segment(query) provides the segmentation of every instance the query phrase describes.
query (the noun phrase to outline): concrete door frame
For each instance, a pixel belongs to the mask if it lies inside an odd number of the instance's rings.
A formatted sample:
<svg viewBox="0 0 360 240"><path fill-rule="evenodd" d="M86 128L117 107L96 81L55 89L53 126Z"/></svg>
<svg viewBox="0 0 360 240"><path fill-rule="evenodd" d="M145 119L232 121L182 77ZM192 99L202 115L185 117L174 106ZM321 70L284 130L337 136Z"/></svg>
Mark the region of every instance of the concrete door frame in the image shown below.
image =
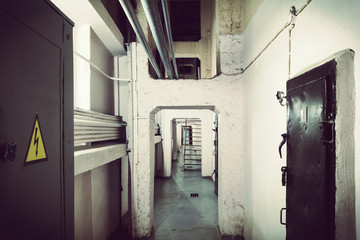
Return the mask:
<svg viewBox="0 0 360 240"><path fill-rule="evenodd" d="M203 106L198 106L157 106L150 112L148 118L137 118L138 123L137 124L136 134L134 136L133 142L137 144L133 146L133 155L131 171L131 225L132 237L139 237L150 236L152 231L154 211L154 180L155 150L154 138L155 134L155 130L154 126L155 122L155 114L161 110L165 109L200 110L210 110L219 116L220 112L213 105ZM219 163L221 160L220 153L219 155ZM218 187L222 187L220 183ZM219 179L222 177L219 174Z"/></svg>
<svg viewBox="0 0 360 240"><path fill-rule="evenodd" d="M207 109L196 110L192 109L190 111L187 109L176 109L169 114L169 112L165 112L165 122L162 122L162 132L164 155L164 177L171 177L171 165L173 156L171 139L172 128L171 121L178 118L197 118L201 120L203 140L202 143L202 148L201 146L203 156L202 157L204 161L202 163L202 176L211 176L213 170L213 157L211 149L213 148L213 140L210 139L213 134L213 123L215 120L215 115L217 115L214 111ZM162 109L165 110L174 110L172 109ZM215 114L212 116L207 116L207 115Z"/></svg>

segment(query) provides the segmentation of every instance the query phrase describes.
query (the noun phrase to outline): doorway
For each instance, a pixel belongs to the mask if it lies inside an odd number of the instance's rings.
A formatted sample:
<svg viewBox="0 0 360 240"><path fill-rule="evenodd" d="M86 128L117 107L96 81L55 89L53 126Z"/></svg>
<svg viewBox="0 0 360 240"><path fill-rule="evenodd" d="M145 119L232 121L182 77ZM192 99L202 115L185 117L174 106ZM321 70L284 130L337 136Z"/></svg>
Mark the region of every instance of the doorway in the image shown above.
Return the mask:
<svg viewBox="0 0 360 240"><path fill-rule="evenodd" d="M159 121L161 115L162 120L159 124L161 127L161 131L164 144L164 156L166 155L167 147L170 156L171 171L169 175L155 178L154 202L154 222L153 226L156 239L172 239L176 238L187 239L191 238L198 239L210 237L214 239L221 239L220 233L218 229L217 195L215 193L215 185L212 175L214 163L214 144L215 135L213 129L214 129L215 113L208 110L204 111L194 110L163 110L158 113L159 115L155 116L155 121ZM164 157L164 166L168 165ZM195 165L187 165L195 161ZM171 143L166 147L166 142ZM202 154L204 148L206 153ZM210 137L205 138L204 135Z"/></svg>
<svg viewBox="0 0 360 240"><path fill-rule="evenodd" d="M183 156L183 169L188 171L191 170L197 171L201 171L202 159L202 153L201 155L202 147L201 124L201 120L196 118L185 118L181 123L180 121L181 127L181 137L182 141L181 142L180 151Z"/></svg>

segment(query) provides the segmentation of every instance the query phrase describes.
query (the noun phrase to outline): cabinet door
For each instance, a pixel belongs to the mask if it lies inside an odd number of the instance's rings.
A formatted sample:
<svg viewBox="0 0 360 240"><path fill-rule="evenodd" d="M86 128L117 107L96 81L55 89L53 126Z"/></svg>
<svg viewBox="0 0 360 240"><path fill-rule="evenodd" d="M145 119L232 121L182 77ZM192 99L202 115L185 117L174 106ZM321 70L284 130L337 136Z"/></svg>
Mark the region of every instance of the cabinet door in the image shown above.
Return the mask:
<svg viewBox="0 0 360 240"><path fill-rule="evenodd" d="M71 136L67 135L70 131L65 131L69 123L64 124L64 119L70 117L63 112L69 110L69 105L64 103L64 81L68 81L68 73L64 73L65 56L63 39L64 29L69 29L69 25L65 26L63 18L45 1L30 1L31 5L25 1L11 1L11 3L3 3L0 9L0 26L4 34L0 39L1 52L0 57L0 144L2 154L0 161L0 239L65 239L65 220L69 214L73 214L73 204L68 199L73 197L72 188L68 189L73 179L73 172L64 174L67 169L71 171L72 167L67 165L72 159L65 160L71 151L68 147L72 143ZM16 144L15 155L13 159L4 159L4 143ZM69 210L64 206L69 203ZM71 237L72 229L68 229ZM68 197L65 192L69 193Z"/></svg>

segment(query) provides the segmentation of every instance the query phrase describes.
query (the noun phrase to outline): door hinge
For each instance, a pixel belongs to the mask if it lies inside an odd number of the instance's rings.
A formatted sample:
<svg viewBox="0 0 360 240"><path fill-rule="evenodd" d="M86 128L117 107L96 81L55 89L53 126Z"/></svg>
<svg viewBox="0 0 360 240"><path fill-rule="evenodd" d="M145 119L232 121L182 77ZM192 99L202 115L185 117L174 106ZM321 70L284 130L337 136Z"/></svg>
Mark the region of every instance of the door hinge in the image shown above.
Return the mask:
<svg viewBox="0 0 360 240"><path fill-rule="evenodd" d="M286 220L284 223L283 218L283 211L287 212L286 211L286 208L281 208L280 213L280 223L283 225L287 225Z"/></svg>

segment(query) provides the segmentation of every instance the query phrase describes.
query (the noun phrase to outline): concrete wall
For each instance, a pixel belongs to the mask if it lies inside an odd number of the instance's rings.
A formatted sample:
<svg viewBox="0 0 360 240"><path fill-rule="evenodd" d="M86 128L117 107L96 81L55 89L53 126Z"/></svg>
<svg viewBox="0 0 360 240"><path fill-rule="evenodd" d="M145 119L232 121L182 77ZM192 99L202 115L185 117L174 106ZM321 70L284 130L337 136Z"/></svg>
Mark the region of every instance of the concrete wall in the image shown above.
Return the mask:
<svg viewBox="0 0 360 240"><path fill-rule="evenodd" d="M96 70L92 69L91 73L90 88L90 92L91 110L107 114L114 115L114 90L113 81L104 76ZM91 30L90 35L90 60L103 71L110 76L113 76L114 72L113 56L112 55L101 41L94 31Z"/></svg>
<svg viewBox="0 0 360 240"><path fill-rule="evenodd" d="M133 163L132 185L134 190L132 202L133 212L133 237L150 235L152 223L153 199L153 176L151 172L153 161L151 152L154 145L151 141L152 118L158 106L174 106L180 108L195 108L206 106L210 109L215 107L219 115L219 137L220 141L219 148L219 225L222 233L232 235L241 234L244 220L243 197L243 170L242 161L244 149L242 142L233 140L241 138L242 116L242 103L239 97L242 93L240 77L236 76L222 76L209 80L189 80L183 81L153 80L148 76L146 55L141 46L133 45L136 50L136 74L137 78L133 93L138 105L138 118L134 120L138 126L137 135L138 136L136 158Z"/></svg>
<svg viewBox="0 0 360 240"><path fill-rule="evenodd" d="M122 189L121 194L121 217L122 217L128 212L129 206L129 195L128 197L129 191L129 178L128 174L129 170L129 158L130 157L126 156L122 158L121 159L121 185Z"/></svg>
<svg viewBox="0 0 360 240"><path fill-rule="evenodd" d="M218 15L219 19L218 24L218 37L220 52L219 51L220 59L220 72L227 75L240 74L241 72L242 50L242 46L240 34L241 28L241 7L240 0L232 1L234 0L225 0L221 1L217 1L218 9Z"/></svg>
<svg viewBox="0 0 360 240"><path fill-rule="evenodd" d="M107 114L124 115L124 120L128 121L128 103L129 88L126 82L113 82L91 66L90 61L110 76L125 78L129 77L128 71L129 61L128 57L113 57L125 53L123 37L114 21L103 4L112 11L118 10L120 6L113 8L111 4L118 4L117 1L59 0L52 1L74 21L74 92L75 106L83 109L96 111ZM126 153L126 146L118 147L122 150L113 151L108 149L101 151L95 148L88 150L91 151L83 155L78 151L74 153L75 161L75 234L75 239L107 239L109 235L119 227L120 217L124 215L128 209L128 157ZM123 190L120 194L120 163L122 169L121 180ZM114 105L114 96L120 104ZM121 157L121 161L113 161ZM122 204L120 212L120 197Z"/></svg>
<svg viewBox="0 0 360 240"><path fill-rule="evenodd" d="M278 145L281 140L280 134L286 132L286 108L280 106L275 97L276 91L280 90L285 92L288 75L289 37L287 28L250 67L243 74L244 101L246 116L244 120L245 124L245 164L245 205L249 214L245 226L245 234L248 239L285 239L285 227L279 224L279 209L285 206L285 188L281 186L281 166L285 165L286 153L282 160L279 157L277 150ZM327 1L321 0L319 1L312 1L296 19L295 26L292 32L291 61L291 76L343 49L350 48L355 51L355 80L360 78L360 63L358 53L360 49L359 37L360 31L356 24L360 21L360 7L357 0L342 2L334 0ZM264 0L256 4L256 11L241 35L243 48L243 68L245 68L282 28L289 20L289 7L294 4L298 10L308 1L298 1ZM348 236L344 233L345 227L337 226L337 232L343 234L337 235L337 239L354 239L353 232ZM359 111L356 111L355 134L355 142L359 142ZM359 210L360 202L359 186L356 184L356 215L360 217ZM359 183L359 165L355 164L355 181ZM359 94L350 101L355 101L355 110L360 102ZM355 148L355 163L359 161L359 148ZM347 169L346 173L351 183L351 170ZM346 215L337 211L337 220ZM359 91L359 85L356 80L355 92ZM349 185L345 187L350 191L353 186ZM357 229L360 230L360 224L357 220ZM351 161L352 154L346 158ZM347 201L351 205L351 197ZM349 136L343 139L349 141Z"/></svg>
<svg viewBox="0 0 360 240"><path fill-rule="evenodd" d="M150 236L153 219L153 188L154 182L153 175L154 153L153 132L154 116L160 109L212 109L218 114L219 126L219 188L218 203L219 227L222 235L242 235L244 230L244 223L248 209L244 207L244 170L243 165L244 143L239 140L243 138L243 103L241 97L243 90L238 66L241 59L233 54L228 54L227 74L208 80L191 80L181 81L155 80L150 77L148 71L148 63L145 51L140 44L132 44L133 81L131 87L131 99L134 103L132 112L133 120L132 138L137 145L132 146L133 151L132 170L132 221L133 237ZM235 42L234 46L237 52L240 45L237 35L233 40L230 36L226 36L230 41L219 45L220 60L226 54L230 44ZM144 30L148 30L142 11L138 5L138 16ZM232 14L231 7L224 13L217 12L220 22L221 14ZM235 6L233 11L238 11Z"/></svg>
<svg viewBox="0 0 360 240"><path fill-rule="evenodd" d="M74 106L80 108L87 110L91 110L90 101L90 77L91 69L90 64L78 56L74 56ZM87 59L90 59L90 33L91 29L89 25L78 26L78 27L74 28L74 40L73 45L74 51L78 53Z"/></svg>
<svg viewBox="0 0 360 240"><path fill-rule="evenodd" d="M214 77L217 73L217 64L216 60L217 46L217 42L216 13L216 9L215 0L201 0L200 4L201 6L201 39L196 42L174 42L174 49L176 58L194 58L196 57L200 59L201 73L201 78L210 78Z"/></svg>
<svg viewBox="0 0 360 240"><path fill-rule="evenodd" d="M112 162L81 174L75 175L75 239L107 239L120 225L120 219L128 210L128 159L126 155L121 161ZM91 66L91 64L78 56L75 56L74 61L75 65L74 69L75 75L75 106L85 109L96 111L107 114L114 114L115 110L114 101L114 82L106 77ZM74 50L93 63L110 76L114 76L114 57L88 24L75 27ZM122 114L127 108L127 103L122 95ZM121 91L127 93L127 83L122 83ZM120 191L120 163L122 168L121 178L123 191ZM106 158L98 153L93 154L100 158ZM120 68L123 77L126 71ZM120 200L122 204L120 207Z"/></svg>
<svg viewBox="0 0 360 240"><path fill-rule="evenodd" d="M280 134L286 132L286 108L280 106L275 97L276 90L285 90L289 72L289 35L287 29L279 35L250 67L246 68L258 54L290 20L289 9L292 4L299 10L307 1L298 0L289 2L264 0L249 4L240 5L240 12L249 12L243 26L238 18L226 19L223 14L230 15L238 11L238 5L232 5L223 1L217 3L219 20L219 50L221 70L223 74L211 80L189 81L174 81L152 80L145 71L140 70L147 64L145 55L141 48L137 48L137 93L138 113L142 120L138 120L143 127L139 130L144 138L151 138L143 133L151 127L151 121L145 119L158 107L179 107L214 106L219 113L219 227L223 235L244 235L246 239L285 239L285 227L279 224L279 210L285 206L285 188L281 186L281 167L285 165L286 152L282 161L278 155L278 145L281 140ZM360 20L359 7L355 0L345 2L333 1L312 1L296 19L296 24L292 34L292 43L290 77L304 69L345 48L355 49L355 79L359 78L360 67L357 55L360 45L357 40L360 34L356 24ZM144 236L149 234L152 225L151 186L151 172L146 170L153 160L146 156L152 146L151 141L138 148L140 156L134 170L135 175L146 176L147 180L141 182L135 178L133 184L139 188L135 191L143 198L134 197L133 202L139 202L133 217L134 236ZM359 142L359 111L356 111L355 142ZM359 188L356 185L356 212L359 217L360 202ZM359 166L355 164L355 180L359 181ZM235 25L234 31L220 29ZM359 96L355 95L355 103L359 105ZM234 25L221 22L230 20ZM359 85L355 84L355 90L359 91ZM355 156L359 156L359 148L357 148ZM337 219L344 215L337 213ZM345 231L342 227L338 232ZM242 74L242 68L247 70Z"/></svg>
<svg viewBox="0 0 360 240"><path fill-rule="evenodd" d="M86 172L75 176L75 239L107 239L111 233L118 229L120 222L120 181L119 177L120 165L120 161L118 160Z"/></svg>
<svg viewBox="0 0 360 240"><path fill-rule="evenodd" d="M179 121L177 121L176 128L176 150L177 152L180 151L180 146L183 144L181 143L182 131L183 121L181 120Z"/></svg>
<svg viewBox="0 0 360 240"><path fill-rule="evenodd" d="M96 111L110 115L114 114L114 83L90 65L90 63L76 55L74 60L75 68L74 66L75 106L83 109ZM91 28L89 25L82 25L74 29L74 50L97 66L108 75L113 76L114 72L114 60L112 55Z"/></svg>

